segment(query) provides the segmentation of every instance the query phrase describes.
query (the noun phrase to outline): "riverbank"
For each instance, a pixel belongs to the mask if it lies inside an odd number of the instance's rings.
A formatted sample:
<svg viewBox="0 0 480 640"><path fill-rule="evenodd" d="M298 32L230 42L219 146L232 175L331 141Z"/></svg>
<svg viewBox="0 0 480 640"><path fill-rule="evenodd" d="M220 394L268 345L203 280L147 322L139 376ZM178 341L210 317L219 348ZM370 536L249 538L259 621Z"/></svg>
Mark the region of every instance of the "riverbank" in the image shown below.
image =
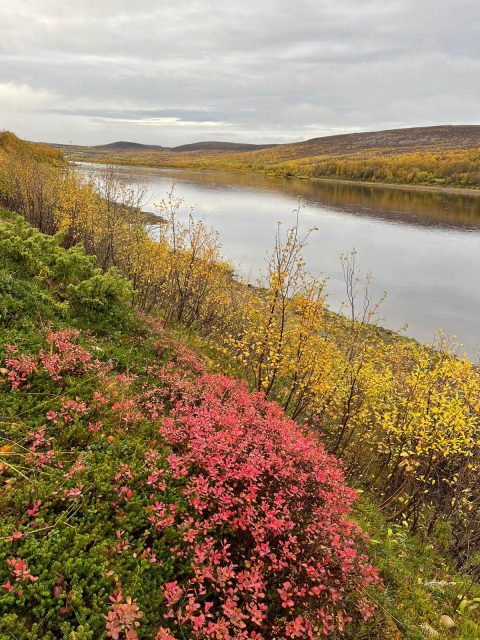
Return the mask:
<svg viewBox="0 0 480 640"><path fill-rule="evenodd" d="M287 228L292 222L292 211L302 202L301 225L304 232L311 226L318 227L305 251L309 268L319 276L328 278L329 303L336 310L345 298L339 256L355 247L362 272L372 271L377 293L389 292L382 312L388 327L395 329L408 323L408 334L425 343L432 342L435 328L442 328L450 335L456 335L472 359L478 351L478 329L475 323L479 301L474 275L480 267L478 244L480 240L480 198L407 190L311 180L288 179L256 174L118 166L117 176L131 185L146 184L150 209L163 200L174 182L176 195L184 200L183 213L192 205L196 215L218 231L223 253L234 261L237 271L253 281L264 266L264 256L279 221ZM82 167L89 173L90 164Z"/></svg>
<svg viewBox="0 0 480 640"><path fill-rule="evenodd" d="M388 189L397 189L411 191L438 193L442 193L450 195L455 195L480 197L480 188L450 187L439 185L423 185L400 183L394 183L378 182L355 180L309 177L311 178L305 178L315 182L320 182L332 184L340 184L356 186L364 186ZM296 177L303 179L301 175Z"/></svg>
<svg viewBox="0 0 480 640"><path fill-rule="evenodd" d="M282 177L288 180L297 179L319 183L348 185L384 189L393 189L407 191L476 197L480 197L480 187L470 187L418 184L383 182L325 177L317 177L301 174L284 175L267 170L259 171L246 170L242 167L236 168L224 168L212 166L199 166L193 163L189 165L188 164L148 162L134 162L115 157L114 159L102 158L76 160L72 158L71 162L75 163L80 162L88 164L111 164L141 168L173 169L195 171L200 173L205 172L212 172L239 175L261 175L278 178Z"/></svg>
<svg viewBox="0 0 480 640"><path fill-rule="evenodd" d="M362 183L422 186L440 190L454 188L475 196L480 188L480 126L443 126L336 135L248 150L218 142L198 143L176 147L167 147L126 142L116 142L99 146L53 145L71 159L136 165L190 169L210 169L245 173L250 172L287 177L349 180Z"/></svg>

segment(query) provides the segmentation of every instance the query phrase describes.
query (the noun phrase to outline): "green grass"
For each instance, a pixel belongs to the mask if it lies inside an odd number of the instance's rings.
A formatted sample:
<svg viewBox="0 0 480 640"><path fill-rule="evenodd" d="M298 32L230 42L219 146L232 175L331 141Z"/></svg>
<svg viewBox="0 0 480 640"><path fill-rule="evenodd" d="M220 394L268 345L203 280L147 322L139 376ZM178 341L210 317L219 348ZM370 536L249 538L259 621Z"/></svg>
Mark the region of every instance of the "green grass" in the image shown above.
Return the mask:
<svg viewBox="0 0 480 640"><path fill-rule="evenodd" d="M402 526L390 525L372 502L362 498L357 508L357 521L371 535L370 556L379 569L384 582L384 590L378 595L379 613L374 624L368 626L364 635L359 635L357 639L406 638L410 640L422 640L429 637L446 638L456 637L465 640L477 640L480 636L480 626L477 608L480 595L480 586L465 576L460 575L451 569L449 560L444 557L439 549L441 537L439 532L432 542L406 533ZM439 621L442 614L451 617L456 625L455 630L446 630ZM383 617L383 626L378 619Z"/></svg>

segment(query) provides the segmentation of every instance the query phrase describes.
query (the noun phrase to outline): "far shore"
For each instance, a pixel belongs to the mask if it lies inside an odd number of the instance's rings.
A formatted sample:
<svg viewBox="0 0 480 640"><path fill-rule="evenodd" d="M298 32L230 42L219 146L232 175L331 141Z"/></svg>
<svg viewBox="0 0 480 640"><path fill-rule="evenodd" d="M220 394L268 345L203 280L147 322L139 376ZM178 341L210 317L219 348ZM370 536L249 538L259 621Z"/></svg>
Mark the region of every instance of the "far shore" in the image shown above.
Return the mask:
<svg viewBox="0 0 480 640"><path fill-rule="evenodd" d="M361 186L377 187L381 188L434 192L457 195L473 196L480 197L480 188L457 187L438 185L423 185L400 183L391 183L353 180L343 179L306 177L311 181L343 184Z"/></svg>
<svg viewBox="0 0 480 640"><path fill-rule="evenodd" d="M119 160L108 162L99 158L90 160L69 160L74 163L79 162L90 164L108 164L144 168L171 169L204 172L226 173L246 175L260 175L277 178L306 180L314 182L320 182L332 184L338 184L358 186L364 186L385 189L390 189L439 193L450 195L459 195L476 197L480 197L480 187L461 187L438 185L427 185L400 183L393 183L366 181L326 177L316 177L297 175L284 176L266 171L252 171L217 169L213 167L178 166L174 165L162 164L126 162Z"/></svg>

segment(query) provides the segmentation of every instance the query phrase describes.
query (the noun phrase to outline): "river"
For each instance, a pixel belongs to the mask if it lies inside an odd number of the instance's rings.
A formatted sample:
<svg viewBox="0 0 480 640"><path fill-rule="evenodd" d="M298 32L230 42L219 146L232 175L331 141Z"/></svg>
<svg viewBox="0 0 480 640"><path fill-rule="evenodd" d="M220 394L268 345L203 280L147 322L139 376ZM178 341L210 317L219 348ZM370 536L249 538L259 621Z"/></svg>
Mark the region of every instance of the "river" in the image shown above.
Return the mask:
<svg viewBox="0 0 480 640"><path fill-rule="evenodd" d="M373 277L374 294L379 298L385 290L387 295L380 312L380 324L426 343L432 342L436 330L443 330L450 336L456 336L469 356L476 359L480 346L480 197L445 194L271 177L217 172L118 166L118 174L133 184L145 183L149 193L143 209L152 211L174 183L177 196L183 198L182 216L191 209L219 232L224 254L243 276L254 282L266 264L266 256L273 243L277 222L287 225L294 223L294 211L301 202L300 226L303 231L316 226L304 251L308 271L327 279L328 304L336 312L345 298L340 255L355 249L357 264L363 277L369 271ZM82 165L82 170L93 171L94 165Z"/></svg>

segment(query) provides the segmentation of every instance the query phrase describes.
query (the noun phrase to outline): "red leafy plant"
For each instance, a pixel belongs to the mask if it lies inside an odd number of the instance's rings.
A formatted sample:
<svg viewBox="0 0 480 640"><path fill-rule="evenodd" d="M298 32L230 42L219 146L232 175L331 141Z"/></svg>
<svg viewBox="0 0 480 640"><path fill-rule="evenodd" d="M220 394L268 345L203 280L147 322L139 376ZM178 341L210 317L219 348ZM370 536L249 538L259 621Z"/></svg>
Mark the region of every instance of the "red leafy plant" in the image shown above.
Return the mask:
<svg viewBox="0 0 480 640"><path fill-rule="evenodd" d="M46 335L50 350L41 349L36 357L31 354L18 354L18 348L14 345L6 344L7 357L5 361L5 367L2 371L7 375L12 388L23 389L29 389L28 379L38 370L44 370L54 381L62 381L64 374L82 374L99 363L92 363L92 354L76 343L80 332L74 328L55 332L49 330Z"/></svg>
<svg viewBox="0 0 480 640"><path fill-rule="evenodd" d="M107 637L116 640L123 637L127 640L137 640L138 636L136 630L140 625L139 619L143 617L143 613L139 608L137 603L130 596L124 597L121 589L117 589L110 598L112 605L110 610L106 617L106 623Z"/></svg>
<svg viewBox="0 0 480 640"><path fill-rule="evenodd" d="M12 388L23 388L25 389L29 387L27 380L34 372L38 364L34 357L30 355L18 354L18 350L16 346L7 344L6 349L8 356L5 361L5 367L2 372L6 373Z"/></svg>
<svg viewBox="0 0 480 640"><path fill-rule="evenodd" d="M169 445L167 484L178 483L185 502L181 507L168 503L163 494L165 479L159 456L151 449L145 459L149 475L149 484L158 493L152 493L150 522L155 536L175 526L181 537L181 543L171 551L180 563L190 569L179 578L164 585L165 622L158 631L159 639L189 637L222 639L233 638L302 638L328 636L343 631L346 624L359 616L368 619L374 610L364 591L379 582L378 574L363 551L365 539L359 527L345 518L356 496L346 485L338 460L328 454L318 440L285 416L278 405L266 401L262 395L250 393L245 384L224 376L203 374L194 378L164 370L159 377L167 392L145 393L150 412L155 397L162 404L166 396L174 405L160 429L161 440ZM167 382L170 374L175 394Z"/></svg>
<svg viewBox="0 0 480 640"><path fill-rule="evenodd" d="M49 351L40 350L39 354L39 358L43 368L54 380L60 381L65 373L82 373L88 370L90 362L92 358L91 354L82 347L76 343L80 332L75 329L67 329L58 332L49 331L47 337L50 347Z"/></svg>
<svg viewBox="0 0 480 640"><path fill-rule="evenodd" d="M11 387L27 388L32 374L46 372L56 384L62 384L63 374L80 375L93 371L98 376L92 401L62 396L60 410L47 410L47 423L28 434L25 440L31 462L40 469L53 460L54 451L50 434L84 420L90 438L102 438L103 421L113 417L117 428L127 434L138 424L150 423L150 431L158 429L157 437L149 438L142 465L119 462L111 481L108 505L117 521L111 560L142 559L159 577L168 576L156 594L154 611L142 591L135 593L141 602L124 595L119 583L104 612L106 636L115 640L137 640L140 625L155 629L157 640L180 640L184 638L274 640L339 636L350 621L369 618L374 610L367 591L381 583L364 551L366 540L359 527L347 519L357 494L346 486L339 460L328 454L316 436L289 419L275 403L267 402L261 393L249 393L246 384L225 376L208 374L200 358L166 338L154 345L159 356L168 352L169 362L144 367L148 378L134 396L131 374L113 379L108 366L91 360L90 354L76 344L77 332L49 333L50 350L20 357L12 347L5 362ZM59 499L72 507L88 497L88 486L81 481L86 464L77 457L66 472L62 466L62 480L74 478L75 486L58 488ZM8 562L11 578L3 587L10 591L35 581L25 562L13 557ZM9 544L21 544L22 531L12 530ZM169 566L164 570L161 552L168 544ZM38 500L27 513L35 518L42 503ZM136 511L134 537L127 515Z"/></svg>
<svg viewBox="0 0 480 640"><path fill-rule="evenodd" d="M13 592L16 587L23 583L29 583L37 581L38 577L32 575L27 563L27 562L20 558L14 557L6 560L11 576L11 580L7 581L3 586L7 591ZM19 589L17 593L18 598L22 596L23 590ZM13 580L13 583L10 581Z"/></svg>

